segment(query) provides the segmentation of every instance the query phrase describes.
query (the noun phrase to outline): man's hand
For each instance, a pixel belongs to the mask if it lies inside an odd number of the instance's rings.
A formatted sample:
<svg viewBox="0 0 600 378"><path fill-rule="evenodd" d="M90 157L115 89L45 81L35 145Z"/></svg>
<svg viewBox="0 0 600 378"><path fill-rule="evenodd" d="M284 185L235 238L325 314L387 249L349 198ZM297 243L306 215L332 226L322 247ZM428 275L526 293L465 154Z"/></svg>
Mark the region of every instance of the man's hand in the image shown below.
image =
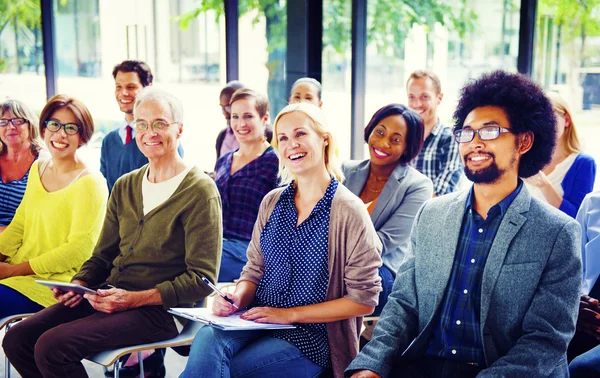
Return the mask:
<svg viewBox="0 0 600 378"><path fill-rule="evenodd" d="M598 300L585 295L580 298L580 306L579 315L577 323L577 329L584 332L600 341L600 305Z"/></svg>
<svg viewBox="0 0 600 378"><path fill-rule="evenodd" d="M370 370L361 370L356 372L350 377L353 378L381 378L381 376L374 372Z"/></svg>
<svg viewBox="0 0 600 378"><path fill-rule="evenodd" d="M84 296L95 310L106 313L111 313L128 310L129 309L139 307L136 293L124 290L122 289L113 288L105 290L97 289L97 295L86 293Z"/></svg>
<svg viewBox="0 0 600 378"><path fill-rule="evenodd" d="M247 311L239 317L245 320L251 320L260 323L290 324L294 323L294 308L284 308L262 307L256 307Z"/></svg>
<svg viewBox="0 0 600 378"><path fill-rule="evenodd" d="M71 291L65 292L58 290L60 289L53 288L51 290L53 294L57 301L67 307L73 308L80 304L83 299L83 296L75 293ZM76 284L87 287L87 283L83 281L79 280L72 280L71 283Z"/></svg>

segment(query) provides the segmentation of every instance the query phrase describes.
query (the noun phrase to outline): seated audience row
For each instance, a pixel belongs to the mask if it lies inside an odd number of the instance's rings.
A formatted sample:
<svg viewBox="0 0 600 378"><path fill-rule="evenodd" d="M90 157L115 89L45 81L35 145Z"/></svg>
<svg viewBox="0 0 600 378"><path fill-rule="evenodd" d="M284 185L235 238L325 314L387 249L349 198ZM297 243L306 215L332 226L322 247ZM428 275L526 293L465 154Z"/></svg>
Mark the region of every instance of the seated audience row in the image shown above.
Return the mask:
<svg viewBox="0 0 600 378"><path fill-rule="evenodd" d="M290 103L275 119L273 147L266 140L269 102L263 95L243 87L232 93L226 110L238 148L222 155L216 163L215 182L184 162L176 151L183 131L181 103L170 94L150 87L137 92L131 115L137 147L150 163L116 181L107 209L107 188L79 162L74 152L90 138L94 124L84 105L66 96L55 96L42 111L40 131L52 157L32 162L27 190L11 224L0 236L0 295L23 306L24 312L40 312L8 331L3 347L23 376L87 376L79 361L91 352L173 337L178 331L166 308L194 305L211 291L199 279L230 281L239 278L235 293L228 298L240 308L249 308L242 317L248 320L296 325L294 330L262 332L224 332L207 326L198 333L183 376L219 376L224 370L233 376L294 372L302 376L326 374L366 377L406 373L438 376L443 370L466 376L488 373L511 376L532 370L541 375L567 375L565 347L573 335L581 264L577 223L532 198L520 177L552 205L573 216L586 192L595 174L595 162L580 150L568 107L563 111L526 77L500 71L485 75L462 89L450 145L434 111L442 98L439 82L426 70L408 78L409 100L425 109L419 114L397 103L378 109L364 131L371 159L338 164L336 144L320 110L320 84L312 79L299 79L292 88ZM408 164L417 164L428 141L460 156L472 190L429 201L437 186ZM48 240L49 226L64 223L65 211L75 220L57 247L35 252L27 241ZM384 309L373 339L355 361L362 316ZM47 290L33 282L37 278L67 281L98 289L97 296ZM73 188L96 194L83 205L65 204L56 193L74 197ZM235 307L218 296L212 310L221 317L234 313ZM89 248L78 248L81 259L65 259L83 233ZM18 129L12 119L26 111L3 111L6 130ZM537 309L549 296L556 299L552 313ZM600 310L595 300L583 297L583 310ZM456 176L450 173L437 184L446 189ZM540 366L548 358L560 361L554 366ZM4 132L2 142L16 134Z"/></svg>

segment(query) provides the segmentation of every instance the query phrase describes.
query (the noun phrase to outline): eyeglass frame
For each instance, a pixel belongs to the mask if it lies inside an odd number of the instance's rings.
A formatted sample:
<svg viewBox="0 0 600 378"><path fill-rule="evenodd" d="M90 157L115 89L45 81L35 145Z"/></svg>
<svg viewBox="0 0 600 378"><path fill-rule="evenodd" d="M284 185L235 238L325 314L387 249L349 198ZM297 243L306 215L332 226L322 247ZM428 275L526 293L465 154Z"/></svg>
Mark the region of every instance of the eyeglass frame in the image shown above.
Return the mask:
<svg viewBox="0 0 600 378"><path fill-rule="evenodd" d="M70 123L63 124L55 120L46 120L44 123L47 129L51 132L55 133L59 132L61 128L64 130L67 135L76 135L81 131L81 127L75 123L70 122ZM70 126L69 125L75 126L77 132L73 133L68 132L66 126ZM59 125L58 129L56 130L52 130L49 126L50 121L51 122L52 122Z"/></svg>
<svg viewBox="0 0 600 378"><path fill-rule="evenodd" d="M135 120L134 123L134 128L135 130L146 131L151 128L153 132L154 131L158 131L156 130L162 131L166 130L170 126L174 124L181 124L181 122L177 121L172 122L170 123L166 121L158 119L159 120L155 120L149 124L148 123L148 122L141 120ZM156 128L154 125L159 122L164 123L168 125L163 128ZM140 122L146 123L146 127L145 128L139 127L138 126L139 121Z"/></svg>
<svg viewBox="0 0 600 378"><path fill-rule="evenodd" d="M474 129L470 128L466 129L472 132L471 139L467 141L460 141L460 137L465 129L463 128L453 131L453 135L456 142L461 144L473 142L476 133L480 140L485 141L495 140L499 138L503 133L515 133L511 130L500 126L492 125L484 126L479 129ZM498 129L498 134L496 137L487 139L482 137L480 133L483 130L489 130L492 129Z"/></svg>
<svg viewBox="0 0 600 378"><path fill-rule="evenodd" d="M9 119L4 118L0 119L0 127L8 127L9 123L16 127L20 126L26 123L29 123L29 120L25 118L21 117L18 117ZM17 125L13 122L16 120L23 120L24 122L18 125ZM2 121L6 121L6 125L5 123L3 126Z"/></svg>

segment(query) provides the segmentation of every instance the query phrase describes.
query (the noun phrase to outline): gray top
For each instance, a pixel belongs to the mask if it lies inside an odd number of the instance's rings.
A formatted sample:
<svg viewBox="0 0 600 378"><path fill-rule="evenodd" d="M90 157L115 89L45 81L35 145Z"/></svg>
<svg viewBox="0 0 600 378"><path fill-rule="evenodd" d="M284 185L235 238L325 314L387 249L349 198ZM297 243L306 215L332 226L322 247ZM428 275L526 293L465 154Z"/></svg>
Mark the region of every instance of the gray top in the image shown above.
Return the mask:
<svg viewBox="0 0 600 378"><path fill-rule="evenodd" d="M424 202L432 198L433 192L433 186L430 179L413 168L409 166L398 165L392 173L380 194L370 216L383 246L382 254L383 264L395 274L406 257L409 249L410 232L415 216ZM348 161L343 164L342 169L345 176L344 185L353 193L358 196L361 192L369 175L370 167L370 160Z"/></svg>

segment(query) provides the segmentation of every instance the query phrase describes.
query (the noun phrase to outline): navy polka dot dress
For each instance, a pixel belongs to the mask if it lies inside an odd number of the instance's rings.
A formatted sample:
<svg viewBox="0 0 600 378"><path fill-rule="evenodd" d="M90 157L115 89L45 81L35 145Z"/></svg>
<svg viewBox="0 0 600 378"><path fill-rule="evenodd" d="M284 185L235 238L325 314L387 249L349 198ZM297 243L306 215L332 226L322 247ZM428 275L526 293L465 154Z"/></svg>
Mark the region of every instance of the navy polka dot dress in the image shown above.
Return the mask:
<svg viewBox="0 0 600 378"><path fill-rule="evenodd" d="M331 204L339 182L333 177L322 199L316 205L307 219L296 228L298 217L294 202L295 191L292 183L282 193L261 234L260 243L264 259L264 274L258 285L254 306L264 306L286 308L320 303L325 301L329 278L328 265L328 240ZM312 324L295 324L297 329L273 331L273 336L287 341L295 345L310 361L324 367L330 367L330 354L326 327L324 323L314 323Z"/></svg>

